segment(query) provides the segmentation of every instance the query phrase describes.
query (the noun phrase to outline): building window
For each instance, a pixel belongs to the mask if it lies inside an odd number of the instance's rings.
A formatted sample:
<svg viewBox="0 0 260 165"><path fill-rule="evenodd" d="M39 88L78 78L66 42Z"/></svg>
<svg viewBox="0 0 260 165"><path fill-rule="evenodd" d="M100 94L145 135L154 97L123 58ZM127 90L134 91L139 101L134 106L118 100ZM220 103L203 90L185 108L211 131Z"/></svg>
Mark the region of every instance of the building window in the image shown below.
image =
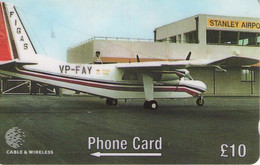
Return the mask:
<svg viewBox="0 0 260 165"><path fill-rule="evenodd" d="M157 42L166 42L167 40L167 38L163 38L165 39L157 40Z"/></svg>
<svg viewBox="0 0 260 165"><path fill-rule="evenodd" d="M249 69L247 68L248 69L243 68L242 70L241 68L241 81L244 82L255 82L255 74L254 70Z"/></svg>
<svg viewBox="0 0 260 165"><path fill-rule="evenodd" d="M257 39L257 41L256 45L260 46L260 33L258 33L257 37L256 41Z"/></svg>
<svg viewBox="0 0 260 165"><path fill-rule="evenodd" d="M226 31L208 30L207 31L207 44L231 45L248 46L260 46L260 33L244 32Z"/></svg>
<svg viewBox="0 0 260 165"><path fill-rule="evenodd" d="M238 32L228 31L220 31L221 35L221 40L220 38L221 44L228 45L237 45L238 41L237 42L238 38Z"/></svg>
<svg viewBox="0 0 260 165"><path fill-rule="evenodd" d="M207 43L212 44L216 44L220 43L220 35L219 37L220 32L219 31L211 30L207 30Z"/></svg>
<svg viewBox="0 0 260 165"><path fill-rule="evenodd" d="M180 33L178 36L177 34L177 43L181 43L182 38Z"/></svg>
<svg viewBox="0 0 260 165"><path fill-rule="evenodd" d="M189 32L184 34L185 42L186 43L198 43L197 32L195 31L191 31L193 32Z"/></svg>
<svg viewBox="0 0 260 165"><path fill-rule="evenodd" d="M240 32L239 40L238 44L241 45L246 45L251 46L249 45L253 46L251 45L255 46L253 45L257 46L258 45L259 47L260 43L260 33L256 33L244 32Z"/></svg>
<svg viewBox="0 0 260 165"><path fill-rule="evenodd" d="M177 36L173 36L172 38L171 36L169 42L172 43L176 43L177 41Z"/></svg>

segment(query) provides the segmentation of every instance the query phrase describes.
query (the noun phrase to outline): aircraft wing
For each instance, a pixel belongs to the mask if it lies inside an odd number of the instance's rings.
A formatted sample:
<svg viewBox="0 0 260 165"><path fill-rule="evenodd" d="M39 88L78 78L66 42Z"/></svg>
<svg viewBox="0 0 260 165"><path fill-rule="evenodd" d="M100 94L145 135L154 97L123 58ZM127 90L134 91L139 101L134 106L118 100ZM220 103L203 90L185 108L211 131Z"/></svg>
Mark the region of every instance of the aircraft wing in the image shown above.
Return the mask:
<svg viewBox="0 0 260 165"><path fill-rule="evenodd" d="M217 60L209 64L210 65L225 66L240 66L251 65L255 64L259 62L259 60L257 59L245 57L235 56L230 56L232 57L228 57L223 59Z"/></svg>
<svg viewBox="0 0 260 165"><path fill-rule="evenodd" d="M186 60L182 61L164 62L150 62L130 63L123 63L117 64L117 68L122 69L133 69L131 68L146 70L166 70L183 69L189 67L206 67L225 66L234 66L251 65L255 64L259 62L259 60L251 58L234 56L233 56L222 59L216 60Z"/></svg>

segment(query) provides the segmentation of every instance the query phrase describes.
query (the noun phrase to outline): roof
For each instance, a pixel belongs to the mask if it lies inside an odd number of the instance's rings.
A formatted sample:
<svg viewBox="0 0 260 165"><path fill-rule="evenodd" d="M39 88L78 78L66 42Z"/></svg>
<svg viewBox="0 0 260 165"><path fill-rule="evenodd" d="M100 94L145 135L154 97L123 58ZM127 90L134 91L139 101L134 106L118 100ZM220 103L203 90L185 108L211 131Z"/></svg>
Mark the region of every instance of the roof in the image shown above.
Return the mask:
<svg viewBox="0 0 260 165"><path fill-rule="evenodd" d="M191 18L200 17L210 17L222 19L231 19L238 20L253 21L260 21L260 17L243 17L233 16L217 15L203 14L200 14L196 15L189 17L179 20L173 22L168 24L166 24L162 26L155 28L155 30L169 25L171 24L175 24L175 23L187 20Z"/></svg>

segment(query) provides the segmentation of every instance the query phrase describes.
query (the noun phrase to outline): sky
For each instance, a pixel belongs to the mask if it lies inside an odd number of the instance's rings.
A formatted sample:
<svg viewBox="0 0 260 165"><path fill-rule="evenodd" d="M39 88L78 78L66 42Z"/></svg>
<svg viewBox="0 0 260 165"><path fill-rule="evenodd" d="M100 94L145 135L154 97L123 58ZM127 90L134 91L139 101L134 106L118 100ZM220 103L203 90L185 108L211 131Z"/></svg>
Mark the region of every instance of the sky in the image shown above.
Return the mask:
<svg viewBox="0 0 260 165"><path fill-rule="evenodd" d="M155 28L189 17L199 14L224 15L228 16L251 17L256 17L260 18L260 0L0 0L14 4L38 53L43 54L61 60L66 61L67 49L72 46L96 36L109 37L141 38L148 39L153 39L153 32Z"/></svg>

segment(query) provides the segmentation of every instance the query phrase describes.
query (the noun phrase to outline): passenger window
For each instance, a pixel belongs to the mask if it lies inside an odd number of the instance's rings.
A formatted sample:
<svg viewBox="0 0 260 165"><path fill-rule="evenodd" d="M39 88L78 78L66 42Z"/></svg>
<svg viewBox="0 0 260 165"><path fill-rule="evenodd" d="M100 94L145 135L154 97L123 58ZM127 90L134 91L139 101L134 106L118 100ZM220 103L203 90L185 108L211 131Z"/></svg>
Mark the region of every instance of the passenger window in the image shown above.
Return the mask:
<svg viewBox="0 0 260 165"><path fill-rule="evenodd" d="M138 80L138 77L136 72L130 71L126 71L123 76L122 79L123 80Z"/></svg>

